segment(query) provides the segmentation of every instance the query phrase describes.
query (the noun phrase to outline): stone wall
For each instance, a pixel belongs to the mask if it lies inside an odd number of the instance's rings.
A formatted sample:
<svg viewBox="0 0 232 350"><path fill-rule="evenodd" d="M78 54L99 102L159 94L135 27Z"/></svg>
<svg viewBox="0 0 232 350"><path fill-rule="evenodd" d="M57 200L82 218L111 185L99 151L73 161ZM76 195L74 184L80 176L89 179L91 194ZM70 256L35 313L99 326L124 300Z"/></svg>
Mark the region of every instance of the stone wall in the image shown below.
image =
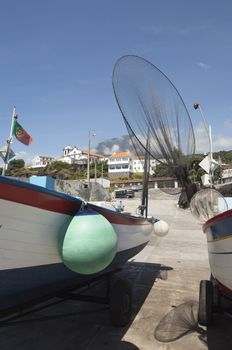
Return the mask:
<svg viewBox="0 0 232 350"><path fill-rule="evenodd" d="M90 182L90 184L89 189L87 182L83 180L59 180L57 179L55 184L55 188L57 191L66 193L75 197L79 197L85 200L86 201L107 201L111 200L111 196L109 190L104 188L99 184L94 182Z"/></svg>

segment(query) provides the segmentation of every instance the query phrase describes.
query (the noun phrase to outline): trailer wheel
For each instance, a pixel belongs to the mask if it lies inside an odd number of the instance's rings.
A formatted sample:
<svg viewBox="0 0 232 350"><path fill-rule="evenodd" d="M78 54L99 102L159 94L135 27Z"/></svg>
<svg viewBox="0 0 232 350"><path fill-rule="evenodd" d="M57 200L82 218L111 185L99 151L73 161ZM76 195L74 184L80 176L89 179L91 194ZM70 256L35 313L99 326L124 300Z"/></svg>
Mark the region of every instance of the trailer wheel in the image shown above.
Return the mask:
<svg viewBox="0 0 232 350"><path fill-rule="evenodd" d="M207 280L201 280L200 284L199 299L198 321L200 325L207 326L211 324L212 323L213 309L213 285L211 281Z"/></svg>
<svg viewBox="0 0 232 350"><path fill-rule="evenodd" d="M129 323L131 315L132 309L132 289L130 284L128 280L121 279L117 279L113 284L111 288L110 294L109 309L111 322L114 326L118 327L122 327L127 325Z"/></svg>

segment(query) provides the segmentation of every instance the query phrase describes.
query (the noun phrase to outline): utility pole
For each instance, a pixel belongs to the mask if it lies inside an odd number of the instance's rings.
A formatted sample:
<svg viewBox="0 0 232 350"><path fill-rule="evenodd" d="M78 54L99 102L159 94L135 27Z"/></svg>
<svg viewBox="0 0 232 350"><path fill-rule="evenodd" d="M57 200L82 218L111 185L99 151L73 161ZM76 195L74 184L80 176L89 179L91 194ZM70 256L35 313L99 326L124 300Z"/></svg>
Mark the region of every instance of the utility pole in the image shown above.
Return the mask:
<svg viewBox="0 0 232 350"><path fill-rule="evenodd" d="M93 137L97 135L94 132L91 136L91 134L90 130L88 133L88 148L87 163L87 175L88 189L90 186L90 151L91 141L91 137L92 135Z"/></svg>
<svg viewBox="0 0 232 350"><path fill-rule="evenodd" d="M90 186L90 130L88 133L88 148L87 163L87 175L88 189Z"/></svg>

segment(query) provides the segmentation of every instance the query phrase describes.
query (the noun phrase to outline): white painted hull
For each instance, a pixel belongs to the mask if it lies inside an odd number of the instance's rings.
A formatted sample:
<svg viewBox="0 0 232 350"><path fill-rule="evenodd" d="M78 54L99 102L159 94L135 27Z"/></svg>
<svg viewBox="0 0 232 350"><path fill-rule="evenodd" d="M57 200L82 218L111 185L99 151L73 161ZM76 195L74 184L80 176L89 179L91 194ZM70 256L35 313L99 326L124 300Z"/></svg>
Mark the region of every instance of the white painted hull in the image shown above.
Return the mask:
<svg viewBox="0 0 232 350"><path fill-rule="evenodd" d="M145 242L149 242L151 235L153 232L153 226L151 225L143 225L145 226L137 225L127 225L113 224L114 229L117 235L118 241L117 252L133 248L133 247L141 245L145 243Z"/></svg>
<svg viewBox="0 0 232 350"><path fill-rule="evenodd" d="M66 230L73 216L58 213L5 200L0 200L0 270L12 269L53 264L62 263L59 253L58 246L58 242ZM135 225L113 224L113 226L118 238L117 253L132 249L138 246L148 243L153 230L153 225Z"/></svg>
<svg viewBox="0 0 232 350"><path fill-rule="evenodd" d="M82 275L71 270L62 262L60 255L63 240L67 230L74 217L78 216L83 204L82 200L68 195L30 184L0 176L0 316L19 308L26 303L32 304L42 298L48 298L59 290L80 283L87 283L91 277L97 275ZM96 206L93 210L102 215L112 224L117 236L117 251L111 263L103 270L96 274L100 275L116 270L141 251L148 243L153 230L153 224L147 219L124 215Z"/></svg>
<svg viewBox="0 0 232 350"><path fill-rule="evenodd" d="M58 241L61 228L65 229L71 220L71 216L41 209L25 205L4 200L0 200L0 270L42 265L51 264L61 262L58 252Z"/></svg>
<svg viewBox="0 0 232 350"><path fill-rule="evenodd" d="M219 287L223 293L227 295L232 297L232 210L229 210L217 215L210 219L203 225L203 229L206 234L208 247L209 261L211 272L213 276L218 283Z"/></svg>
<svg viewBox="0 0 232 350"><path fill-rule="evenodd" d="M209 262L211 271L213 276L224 286L232 291L232 254L228 252L232 252L232 236L219 241L208 242L208 246Z"/></svg>

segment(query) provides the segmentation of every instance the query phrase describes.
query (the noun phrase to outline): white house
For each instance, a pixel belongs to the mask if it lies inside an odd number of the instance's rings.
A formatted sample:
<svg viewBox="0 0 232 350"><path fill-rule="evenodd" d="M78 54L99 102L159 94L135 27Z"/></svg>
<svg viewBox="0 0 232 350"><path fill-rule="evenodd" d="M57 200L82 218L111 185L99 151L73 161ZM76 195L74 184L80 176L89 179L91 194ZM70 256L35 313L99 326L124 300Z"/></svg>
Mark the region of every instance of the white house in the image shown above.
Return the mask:
<svg viewBox="0 0 232 350"><path fill-rule="evenodd" d="M63 150L62 158L58 159L69 164L73 164L75 163L82 158L82 151L75 146L74 147L68 146L66 146Z"/></svg>
<svg viewBox="0 0 232 350"><path fill-rule="evenodd" d="M222 172L222 183L228 183L232 182L232 167L230 168L224 169Z"/></svg>
<svg viewBox="0 0 232 350"><path fill-rule="evenodd" d="M143 173L144 171L144 167L145 157L143 156L138 157L134 156L134 158L132 160L132 172L135 173ZM155 172L156 166L158 162L154 159L150 159L150 164L149 171L150 175L153 175Z"/></svg>
<svg viewBox="0 0 232 350"><path fill-rule="evenodd" d="M122 177L128 177L132 174L139 173L143 173L144 171L144 163L145 159L143 156L139 157L138 157L131 153L127 152L120 152L122 153L118 153L114 154L108 158L108 171L109 175L111 178ZM150 174L153 175L156 167L157 161L151 158L150 163Z"/></svg>
<svg viewBox="0 0 232 350"><path fill-rule="evenodd" d="M66 162L69 164L87 164L88 155L88 151L84 151L79 149L75 146L74 147L68 146L66 146L63 150L63 154L61 158L59 160ZM102 155L95 153L91 152L89 153L90 157L90 163L92 163L96 161L97 160L102 160L106 159Z"/></svg>
<svg viewBox="0 0 232 350"><path fill-rule="evenodd" d="M40 168L45 167L53 162L55 159L54 157L46 156L40 156L39 155L35 156L32 160L32 166L30 167L35 168Z"/></svg>
<svg viewBox="0 0 232 350"><path fill-rule="evenodd" d="M133 171L133 165L132 160L134 156L132 153L126 152L122 152L114 154L108 158L108 173L111 178L120 177L128 177Z"/></svg>

